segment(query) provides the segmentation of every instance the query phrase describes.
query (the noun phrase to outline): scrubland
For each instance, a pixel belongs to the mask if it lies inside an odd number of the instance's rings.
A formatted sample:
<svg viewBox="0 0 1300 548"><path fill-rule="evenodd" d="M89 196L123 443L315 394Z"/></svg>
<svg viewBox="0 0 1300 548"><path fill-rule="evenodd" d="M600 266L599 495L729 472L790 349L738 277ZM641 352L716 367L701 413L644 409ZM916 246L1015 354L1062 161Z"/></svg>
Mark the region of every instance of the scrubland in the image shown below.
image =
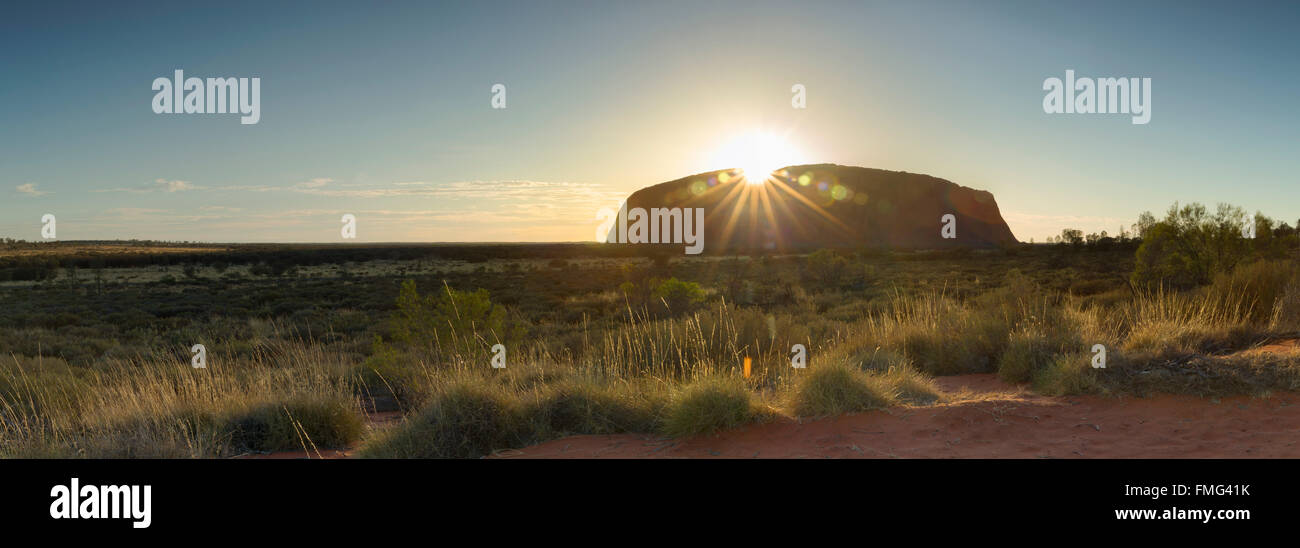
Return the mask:
<svg viewBox="0 0 1300 548"><path fill-rule="evenodd" d="M935 386L934 376L988 372L1044 395L1143 396L1158 393L1259 396L1300 389L1300 357L1243 351L1300 334L1300 286L1293 229L1270 223L1268 242L1247 242L1230 264L1219 262L1189 273L1187 266L1215 254L1161 258L1152 246L1195 236L1176 232L1178 218L1146 227L1144 240L1111 238L986 250L914 251L846 250L699 258L656 252L634 257L599 246L573 246L534 253L507 246L337 251L322 259L314 251L219 251L96 267L85 246L59 266L57 249L46 249L40 268L56 268L55 274L30 275L32 264L0 289L6 311L0 325L0 454L12 457L224 457L280 451L352 447L362 457L475 457L573 434L639 432L671 437L698 435L784 417L821 417L890 407L940 405L950 397ZM367 415L396 411L402 418L384 429L372 426ZM206 368L191 367L191 345L206 345ZM806 348L806 368L791 366L793 346ZM491 367L496 344L505 348L505 368ZM1094 367L1098 345L1105 348L1105 368Z"/></svg>

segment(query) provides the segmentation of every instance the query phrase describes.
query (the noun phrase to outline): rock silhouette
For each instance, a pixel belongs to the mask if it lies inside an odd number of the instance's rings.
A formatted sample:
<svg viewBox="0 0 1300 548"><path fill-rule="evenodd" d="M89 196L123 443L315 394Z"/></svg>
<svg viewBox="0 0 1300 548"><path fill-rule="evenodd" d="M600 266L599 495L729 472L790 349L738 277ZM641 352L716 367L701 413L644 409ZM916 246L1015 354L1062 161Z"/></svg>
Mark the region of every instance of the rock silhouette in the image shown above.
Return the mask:
<svg viewBox="0 0 1300 548"><path fill-rule="evenodd" d="M628 212L636 208L705 208L704 253L752 250L792 250L834 247L869 247L895 249L992 248L1017 242L1002 217L992 194L927 175L831 164L788 166L757 184L739 169L703 173L647 187L632 194L625 204ZM955 238L942 237L943 217L950 214L955 218ZM608 241L615 241L616 224Z"/></svg>

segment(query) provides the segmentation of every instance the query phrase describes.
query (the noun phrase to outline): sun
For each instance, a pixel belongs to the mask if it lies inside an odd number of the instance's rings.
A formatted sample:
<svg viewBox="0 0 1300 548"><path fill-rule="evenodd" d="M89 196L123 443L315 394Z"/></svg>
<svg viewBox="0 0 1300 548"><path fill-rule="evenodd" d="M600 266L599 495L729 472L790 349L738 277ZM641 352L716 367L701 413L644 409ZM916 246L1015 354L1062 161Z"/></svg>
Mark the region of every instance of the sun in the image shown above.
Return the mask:
<svg viewBox="0 0 1300 548"><path fill-rule="evenodd" d="M757 130L738 134L723 146L717 153L714 165L743 171L742 176L747 184L760 185L765 183L777 169L796 163L797 152L784 137L773 133Z"/></svg>

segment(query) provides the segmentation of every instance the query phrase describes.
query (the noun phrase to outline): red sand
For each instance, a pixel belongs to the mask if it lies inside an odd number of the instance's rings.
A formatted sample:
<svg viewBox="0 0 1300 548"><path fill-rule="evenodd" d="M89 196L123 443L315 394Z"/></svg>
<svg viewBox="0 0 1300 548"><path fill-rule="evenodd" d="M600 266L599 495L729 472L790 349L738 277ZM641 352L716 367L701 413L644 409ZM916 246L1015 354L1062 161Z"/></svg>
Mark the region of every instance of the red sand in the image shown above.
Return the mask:
<svg viewBox="0 0 1300 548"><path fill-rule="evenodd" d="M1232 398L1217 400L1186 396L1117 399L1088 396L1057 398L1036 396L999 382L995 375L965 375L936 379L943 390L969 396L967 402L915 408L897 408L811 421L785 420L707 436L673 440L644 435L576 436L497 454L501 458L1209 458L1300 457L1300 394L1280 393L1268 399Z"/></svg>
<svg viewBox="0 0 1300 548"><path fill-rule="evenodd" d="M1300 352L1300 339L1287 339L1283 340L1273 341L1260 347L1246 350L1237 354L1241 355L1254 355L1263 353L1286 354Z"/></svg>

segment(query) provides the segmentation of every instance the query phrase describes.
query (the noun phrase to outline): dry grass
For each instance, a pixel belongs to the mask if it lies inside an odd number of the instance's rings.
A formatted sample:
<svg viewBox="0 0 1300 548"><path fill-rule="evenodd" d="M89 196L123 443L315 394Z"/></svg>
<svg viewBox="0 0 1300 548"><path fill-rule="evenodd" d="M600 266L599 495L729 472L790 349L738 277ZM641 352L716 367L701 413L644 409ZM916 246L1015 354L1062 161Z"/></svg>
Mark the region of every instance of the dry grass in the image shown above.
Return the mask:
<svg viewBox="0 0 1300 548"><path fill-rule="evenodd" d="M841 363L832 363L813 369L799 381L792 395L790 408L793 413L802 417L817 417L859 412L887 407L898 402L897 391L886 379L878 375L869 374L849 365Z"/></svg>
<svg viewBox="0 0 1300 548"><path fill-rule="evenodd" d="M829 321L810 303L797 302L779 314L719 301L690 315L657 318L628 306L624 321L609 329L582 328L571 334L576 343L562 348L544 341L511 347L506 370L490 369L485 348L497 334L467 329L450 341L433 340L415 349L379 343L364 364L305 343L259 342L252 357L226 362L215 359L203 370L168 355L112 361L99 368L75 368L56 360L10 359L0 365L0 454L13 456L158 457L221 457L243 452L294 449L313 451L363 442L364 457L472 457L572 434L655 433L671 436L700 435L782 415L797 417L867 411L893 405L927 405L946 400L929 375L992 372L1045 394L1248 393L1300 389L1300 367L1294 359L1224 357L1263 339L1300 331L1300 284L1291 263L1256 263L1190 293L1157 292L1105 300L1053 295L1014 272L998 288L962 298L943 289L893 297L884 311ZM378 392L395 394L407 417L401 424L364 440L362 402ZM789 349L795 343L807 346L810 357L806 371L790 367ZM1108 347L1107 369L1091 368L1093 344ZM747 357L754 365L748 377L739 368Z"/></svg>
<svg viewBox="0 0 1300 548"><path fill-rule="evenodd" d="M0 449L6 455L112 458L119 457L219 457L237 452L338 447L357 441L362 433L362 412L347 365L336 356L324 355L303 344L284 344L263 348L254 358L231 363L210 362L206 369L194 369L186 362L155 357L108 363L104 368L77 375L65 369L13 358L0 365Z"/></svg>

